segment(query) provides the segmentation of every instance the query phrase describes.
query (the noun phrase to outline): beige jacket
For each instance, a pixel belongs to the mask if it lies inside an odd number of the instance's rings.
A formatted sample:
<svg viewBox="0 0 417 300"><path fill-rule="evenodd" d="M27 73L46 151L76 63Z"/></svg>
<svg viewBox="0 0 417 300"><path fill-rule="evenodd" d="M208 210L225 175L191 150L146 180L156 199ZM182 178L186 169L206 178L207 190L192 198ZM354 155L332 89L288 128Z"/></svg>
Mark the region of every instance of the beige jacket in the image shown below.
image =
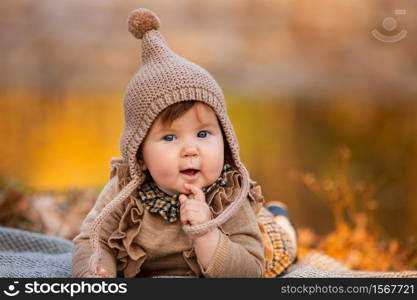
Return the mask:
<svg viewBox="0 0 417 300"><path fill-rule="evenodd" d="M169 223L158 214L154 214L147 211L136 197L131 195L117 211L111 214L101 230L100 241L104 258L99 263L114 277L190 276L219 277L262 277L264 272L264 256L263 241L257 221L256 213L262 205L263 197L255 192L257 187L253 187L247 199L238 212L220 227L221 235L212 259L206 271L199 263L192 247L191 241L184 232L180 222ZM74 238L74 245L72 259L72 272L74 277L89 277L87 266L91 253L91 247L89 237L89 226L106 204L114 198L120 188L117 176L113 176L100 193L94 206L82 223L79 235ZM236 191L240 181L239 174L234 174L228 179L229 185L221 192L212 195L208 195L206 200L214 216L222 212L228 204L228 200Z"/></svg>

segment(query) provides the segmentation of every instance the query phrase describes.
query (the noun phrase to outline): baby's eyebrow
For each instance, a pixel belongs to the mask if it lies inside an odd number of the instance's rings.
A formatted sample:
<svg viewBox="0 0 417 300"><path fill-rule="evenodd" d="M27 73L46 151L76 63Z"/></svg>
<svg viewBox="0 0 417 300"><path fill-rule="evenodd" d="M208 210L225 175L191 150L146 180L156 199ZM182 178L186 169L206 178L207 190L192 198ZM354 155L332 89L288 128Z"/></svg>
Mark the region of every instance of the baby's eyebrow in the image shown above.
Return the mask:
<svg viewBox="0 0 417 300"><path fill-rule="evenodd" d="M165 129L167 128L162 127L159 127L155 128L152 132L152 136L156 138L158 138L163 135L165 135L169 132Z"/></svg>
<svg viewBox="0 0 417 300"><path fill-rule="evenodd" d="M210 122L201 122L198 127L200 128L207 127L216 127L216 123L212 121L208 121Z"/></svg>
<svg viewBox="0 0 417 300"><path fill-rule="evenodd" d="M172 126L172 124L163 124L165 125L159 124L160 125L155 128L154 134L159 135L165 134L167 133L171 133L175 132L175 127ZM198 122L195 127L196 130L200 130L203 128L215 128L217 124L215 122L211 121L208 121L204 122Z"/></svg>
<svg viewBox="0 0 417 300"><path fill-rule="evenodd" d="M159 124L155 129L155 134L161 134L169 131L173 131L172 124Z"/></svg>

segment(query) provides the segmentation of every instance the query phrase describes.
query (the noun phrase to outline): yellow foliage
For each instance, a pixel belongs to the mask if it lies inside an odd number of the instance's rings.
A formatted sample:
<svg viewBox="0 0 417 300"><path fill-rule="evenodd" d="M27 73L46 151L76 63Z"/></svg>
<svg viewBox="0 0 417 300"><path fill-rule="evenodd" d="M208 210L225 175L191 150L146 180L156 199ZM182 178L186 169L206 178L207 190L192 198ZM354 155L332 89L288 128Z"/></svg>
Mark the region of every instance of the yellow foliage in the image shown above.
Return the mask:
<svg viewBox="0 0 417 300"><path fill-rule="evenodd" d="M334 231L325 236L319 237L310 229L304 228L298 229L299 249L300 258L313 250L324 252L340 261L350 268L360 270L391 271L398 271L412 269L416 269L417 255L417 245L403 245L396 239L383 240L381 230L372 219L372 212L377 206L373 196L376 190L375 184L357 184L354 189L347 179L347 169L350 156L349 148L340 148L339 155L341 162L341 167L336 177L332 179L318 180L314 174L306 172L298 172L295 177L319 197L326 200L329 204L334 216ZM359 207L359 203L365 204L361 210Z"/></svg>

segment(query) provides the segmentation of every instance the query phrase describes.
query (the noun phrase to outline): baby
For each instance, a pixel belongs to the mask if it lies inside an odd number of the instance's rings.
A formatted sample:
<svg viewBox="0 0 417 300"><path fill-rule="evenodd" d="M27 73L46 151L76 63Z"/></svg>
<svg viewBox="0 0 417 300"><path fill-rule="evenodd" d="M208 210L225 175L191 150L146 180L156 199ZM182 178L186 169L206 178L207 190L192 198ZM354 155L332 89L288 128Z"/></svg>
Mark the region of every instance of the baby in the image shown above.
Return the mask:
<svg viewBox="0 0 417 300"><path fill-rule="evenodd" d="M74 277L147 277L170 276L214 277L275 277L282 273L296 258L296 243L293 229L288 221L277 222L269 211L262 207L264 201L258 185L250 179L248 172L240 160L236 137L227 114L223 93L217 83L206 70L174 53L159 32L159 18L148 9L137 9L130 14L128 21L129 31L137 38L142 39L142 66L132 79L126 91L124 104L125 116L125 125L121 140L122 159L112 159L111 164L110 180L100 194L94 206L83 222L80 234L74 238L73 263L72 269ZM286 213L284 207L274 206L276 210Z"/></svg>

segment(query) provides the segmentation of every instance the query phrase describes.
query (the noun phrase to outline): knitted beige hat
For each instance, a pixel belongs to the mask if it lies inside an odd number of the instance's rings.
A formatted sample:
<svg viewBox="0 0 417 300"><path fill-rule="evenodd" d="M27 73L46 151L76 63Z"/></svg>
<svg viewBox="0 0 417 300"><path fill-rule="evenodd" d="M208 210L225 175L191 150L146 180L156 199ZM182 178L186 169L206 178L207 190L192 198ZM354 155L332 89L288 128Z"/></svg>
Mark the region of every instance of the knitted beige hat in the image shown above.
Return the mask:
<svg viewBox="0 0 417 300"><path fill-rule="evenodd" d="M242 176L241 190L232 202L220 215L206 223L194 226L188 225L183 225L183 230L190 234L202 234L219 225L223 224L230 216L234 214L245 200L249 192L250 183L249 175L244 165L240 162L238 145L236 137L227 113L224 97L220 88L211 75L201 67L174 53L158 30L160 23L159 19L151 10L140 8L131 12L128 18L128 30L137 38L142 40L142 66L133 77L127 88L124 99L125 125L121 140L121 152L128 165L131 180L120 192L102 211L91 226L91 238L93 253L90 263L90 270L97 270L100 258L99 235L101 224L110 213L127 198L143 183L145 176L136 158L136 154L152 123L163 110L173 104L183 101L197 100L206 103L214 110L220 122L236 168Z"/></svg>

